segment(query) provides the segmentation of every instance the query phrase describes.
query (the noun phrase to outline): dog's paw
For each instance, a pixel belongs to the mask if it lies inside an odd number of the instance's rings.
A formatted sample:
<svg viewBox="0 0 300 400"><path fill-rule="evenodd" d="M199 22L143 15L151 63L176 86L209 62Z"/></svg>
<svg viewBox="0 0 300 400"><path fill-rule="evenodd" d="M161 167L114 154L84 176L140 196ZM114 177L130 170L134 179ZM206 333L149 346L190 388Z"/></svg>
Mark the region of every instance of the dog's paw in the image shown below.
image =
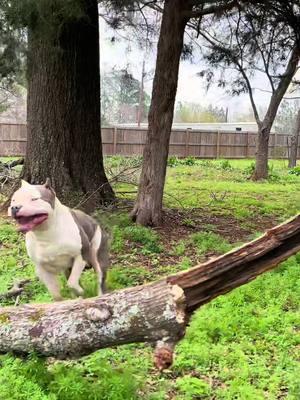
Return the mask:
<svg viewBox="0 0 300 400"><path fill-rule="evenodd" d="M68 285L68 286L77 297L82 296L83 296L84 292L84 291L81 286L77 285L76 286L74 285Z"/></svg>

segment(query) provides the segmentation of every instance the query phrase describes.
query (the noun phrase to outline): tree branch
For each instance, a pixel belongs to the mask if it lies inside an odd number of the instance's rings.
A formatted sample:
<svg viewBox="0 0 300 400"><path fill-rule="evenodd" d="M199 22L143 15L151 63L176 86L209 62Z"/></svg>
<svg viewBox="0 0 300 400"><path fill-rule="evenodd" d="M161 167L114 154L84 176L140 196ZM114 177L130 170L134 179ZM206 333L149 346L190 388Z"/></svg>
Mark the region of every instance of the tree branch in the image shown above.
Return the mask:
<svg viewBox="0 0 300 400"><path fill-rule="evenodd" d="M259 115L258 110L255 103L252 89L250 81L242 65L237 58L237 57L234 56L230 50L220 44L220 42L216 43L213 39L208 36L202 31L201 30L200 34L205 40L218 50L222 52L227 55L228 58L230 59L232 63L236 65L238 70L241 74L243 77L246 84L255 119L258 125L262 122L261 121Z"/></svg>
<svg viewBox="0 0 300 400"><path fill-rule="evenodd" d="M206 15L213 14L219 14L228 11L237 6L238 6L238 4L237 0L233 0L221 5L212 5L208 7L205 7L195 11L185 12L184 15L187 18L198 18ZM199 4L202 5L204 4Z"/></svg>
<svg viewBox="0 0 300 400"><path fill-rule="evenodd" d="M29 279L25 279L14 283L11 289L10 289L5 293L1 293L0 296L0 301L2 300L6 300L11 298L19 296L24 290L26 285L30 283L32 281Z"/></svg>
<svg viewBox="0 0 300 400"><path fill-rule="evenodd" d="M165 367L163 360L169 365L172 359L172 349L177 341L184 335L186 325L193 311L216 297L253 280L259 275L273 268L281 262L300 250L300 215L268 231L261 237L220 257L210 260L191 269L150 284L119 291L96 298L81 300L72 300L49 304L29 304L16 307L8 307L0 308L0 353L12 352L26 354L34 351L42 355L63 358L76 357L87 354L102 348L128 343L143 342L158 343L155 353L156 364L160 369Z"/></svg>
<svg viewBox="0 0 300 400"><path fill-rule="evenodd" d="M270 57L271 51L268 52L267 59L266 58L263 50L261 47L257 38L256 30L253 24L253 22L251 18L249 21L252 28L252 30L254 33L253 37L255 41L257 47L259 51L262 58L263 63L264 67L265 70L263 71L266 75L269 81L272 91L273 93L275 90L275 89L273 81L271 77L269 69ZM270 48L272 47L272 42L274 35L274 30L273 28L272 34Z"/></svg>
<svg viewBox="0 0 300 400"><path fill-rule="evenodd" d="M268 109L264 119L269 124L273 123L275 117L279 106L281 101L285 94L289 86L296 71L299 60L299 49L295 46L292 51L290 57L289 61L286 67L285 71L282 75L278 85L272 95Z"/></svg>

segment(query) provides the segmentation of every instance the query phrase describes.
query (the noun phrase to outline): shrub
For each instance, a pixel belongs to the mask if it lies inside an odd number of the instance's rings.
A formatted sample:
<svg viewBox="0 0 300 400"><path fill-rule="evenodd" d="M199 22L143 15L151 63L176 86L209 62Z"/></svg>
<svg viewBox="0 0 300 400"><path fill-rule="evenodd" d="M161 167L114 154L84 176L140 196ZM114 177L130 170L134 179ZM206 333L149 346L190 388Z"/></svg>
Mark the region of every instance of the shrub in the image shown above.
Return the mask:
<svg viewBox="0 0 300 400"><path fill-rule="evenodd" d="M220 254L225 253L230 250L232 246L224 239L219 235L212 232L200 232L198 233L192 234L191 237L192 242L196 247L199 254L204 254L211 251L215 252L220 253Z"/></svg>
<svg viewBox="0 0 300 400"><path fill-rule="evenodd" d="M179 165L180 165L180 161L176 156L172 156L168 158L167 166L168 165L170 167L175 167Z"/></svg>
<svg viewBox="0 0 300 400"><path fill-rule="evenodd" d="M290 169L288 173L292 175L300 176L300 165L299 165L295 167Z"/></svg>
<svg viewBox="0 0 300 400"><path fill-rule="evenodd" d="M178 378L176 382L176 386L183 395L184 393L184 398L187 400L208 398L211 392L210 386L204 381L198 378L189 376L184 376L186 377Z"/></svg>
<svg viewBox="0 0 300 400"><path fill-rule="evenodd" d="M196 160L195 157L190 156L188 157L187 157L182 160L182 164L185 165L192 166L196 164Z"/></svg>
<svg viewBox="0 0 300 400"><path fill-rule="evenodd" d="M231 165L229 160L222 160L221 162L220 160L219 167L223 170L231 170L233 169Z"/></svg>
<svg viewBox="0 0 300 400"><path fill-rule="evenodd" d="M150 229L142 226L134 225L124 228L123 233L125 238L130 240L133 242L139 243L143 245L143 252L158 253L163 250L159 244L159 237L157 233Z"/></svg>

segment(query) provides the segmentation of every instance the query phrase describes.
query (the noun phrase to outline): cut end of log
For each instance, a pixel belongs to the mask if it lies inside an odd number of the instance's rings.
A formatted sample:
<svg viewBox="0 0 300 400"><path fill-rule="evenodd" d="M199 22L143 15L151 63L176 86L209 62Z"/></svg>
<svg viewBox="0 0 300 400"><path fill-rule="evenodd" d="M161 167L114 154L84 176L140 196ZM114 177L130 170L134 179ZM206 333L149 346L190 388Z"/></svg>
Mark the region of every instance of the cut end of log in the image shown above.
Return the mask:
<svg viewBox="0 0 300 400"><path fill-rule="evenodd" d="M162 341L157 342L157 344L154 353L154 364L156 368L160 371L162 371L171 367L173 363L173 354L174 344L162 340Z"/></svg>
<svg viewBox="0 0 300 400"><path fill-rule="evenodd" d="M174 284L176 285L172 285L171 293L173 297L174 301L176 305L176 318L177 322L181 325L181 324L185 326L186 322L186 318L185 307L186 309L185 297L183 289L178 285Z"/></svg>
<svg viewBox="0 0 300 400"><path fill-rule="evenodd" d="M167 336L158 341L155 348L154 353L154 365L160 372L171 367L173 363L173 354L176 343L178 342L185 333L185 329L187 321L187 316L185 311L186 307L186 300L183 289L177 284L171 286L172 305L175 305L176 321L180 327L180 331L176 333L176 335Z"/></svg>

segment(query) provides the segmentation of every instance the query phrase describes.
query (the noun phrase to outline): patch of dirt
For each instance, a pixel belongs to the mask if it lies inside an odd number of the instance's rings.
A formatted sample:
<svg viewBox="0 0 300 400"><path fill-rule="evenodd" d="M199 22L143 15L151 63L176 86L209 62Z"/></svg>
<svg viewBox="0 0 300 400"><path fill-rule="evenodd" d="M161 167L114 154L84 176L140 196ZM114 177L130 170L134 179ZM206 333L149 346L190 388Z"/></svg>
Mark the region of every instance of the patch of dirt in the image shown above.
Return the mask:
<svg viewBox="0 0 300 400"><path fill-rule="evenodd" d="M175 266L182 261L183 257L188 257L191 261L192 265L196 265L219 255L215 252L210 252L200 256L192 244L189 245L187 240L191 234L198 232L212 232L218 234L232 244L239 242L246 242L252 239L251 236L256 232L262 232L276 225L278 221L274 217L266 216L257 216L254 221L247 221L247 225L242 226L241 221L233 217L229 216L215 215L211 214L209 209L203 208L196 208L198 209L187 210L169 209L164 211L164 221L162 226L155 228L155 231L159 234L164 250L161 254L145 255L141 253L142 245L130 242L126 243L125 253L130 254L133 249L139 249L135 254L134 260L132 259L128 260L128 266L142 266L156 276L158 267ZM186 245L183 256L175 254L174 248L181 240L185 241ZM112 255L113 264L118 262L118 255ZM124 264L124 259L121 263ZM168 274L168 269L165 273Z"/></svg>
<svg viewBox="0 0 300 400"><path fill-rule="evenodd" d="M242 227L240 220L230 216L214 215L210 214L209 210L205 208L197 208L190 210L184 210L170 209L164 211L164 222L162 226L156 229L160 234L163 240L166 244L173 240L176 241L184 239L189 235L196 232L210 231L220 235L231 243L242 242L246 242L253 233L257 231L264 231L276 225L277 221L273 217L267 216L256 216L255 221L251 221L251 228Z"/></svg>

